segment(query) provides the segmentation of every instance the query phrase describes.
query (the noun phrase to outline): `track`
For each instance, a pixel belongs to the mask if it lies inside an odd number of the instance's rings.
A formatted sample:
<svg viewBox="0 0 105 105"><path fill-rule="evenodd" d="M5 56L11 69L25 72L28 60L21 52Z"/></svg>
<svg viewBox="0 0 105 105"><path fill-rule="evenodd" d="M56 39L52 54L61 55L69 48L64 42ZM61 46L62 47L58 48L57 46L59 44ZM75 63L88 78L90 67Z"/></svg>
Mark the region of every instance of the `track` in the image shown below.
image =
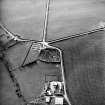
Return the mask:
<svg viewBox="0 0 105 105"><path fill-rule="evenodd" d="M78 34L72 35L65 37L54 40L48 41L49 45L50 44L62 41L74 38L79 37L80 37L91 34L92 33L94 33L100 31L105 30L105 27L100 27L102 28L99 28L86 32Z"/></svg>

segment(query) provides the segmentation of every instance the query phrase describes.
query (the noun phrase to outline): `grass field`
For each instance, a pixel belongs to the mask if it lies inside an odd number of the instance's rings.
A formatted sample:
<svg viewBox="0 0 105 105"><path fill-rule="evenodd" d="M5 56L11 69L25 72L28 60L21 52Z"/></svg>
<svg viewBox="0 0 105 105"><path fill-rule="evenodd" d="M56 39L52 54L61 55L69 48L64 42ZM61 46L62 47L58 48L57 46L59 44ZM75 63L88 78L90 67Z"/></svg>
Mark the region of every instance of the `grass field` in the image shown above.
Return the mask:
<svg viewBox="0 0 105 105"><path fill-rule="evenodd" d="M25 100L27 100L27 102L33 101L35 98L41 96L39 95L43 92L45 81L46 83L45 79L45 75L47 75L49 79L47 80L58 80L59 78L60 82L62 80L61 77L62 79L61 73L60 66L56 66L56 64L49 64L42 62L38 61L37 63L33 63L31 66L27 66L21 69L16 69L16 70L12 72L15 76L15 77L17 80L20 86L22 94L24 95ZM0 105L20 105L21 102L22 104L22 100L18 98L15 92L15 89L12 81L9 75L7 68L5 68L5 66L1 60L0 62L0 79L1 77L0 82ZM55 77L52 77L53 76Z"/></svg>
<svg viewBox="0 0 105 105"><path fill-rule="evenodd" d="M20 102L15 93L15 90L11 79L8 72L7 73L7 69L2 61L0 59L0 105L15 105L13 104L18 105L20 104Z"/></svg>

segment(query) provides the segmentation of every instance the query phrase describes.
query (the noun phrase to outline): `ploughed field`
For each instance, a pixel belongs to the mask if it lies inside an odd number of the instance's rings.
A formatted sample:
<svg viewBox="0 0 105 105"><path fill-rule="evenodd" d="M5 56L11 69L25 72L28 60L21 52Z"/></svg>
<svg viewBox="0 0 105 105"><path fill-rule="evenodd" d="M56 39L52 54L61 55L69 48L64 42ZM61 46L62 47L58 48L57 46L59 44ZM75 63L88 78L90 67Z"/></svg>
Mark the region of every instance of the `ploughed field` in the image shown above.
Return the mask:
<svg viewBox="0 0 105 105"><path fill-rule="evenodd" d="M64 74L65 76L67 91L67 93L73 105L105 105L105 31L102 31L98 32L83 36L65 40L63 41L57 42L50 44L53 46L55 46L61 49L63 53Z"/></svg>
<svg viewBox="0 0 105 105"><path fill-rule="evenodd" d="M78 33L87 31L93 29L97 27L101 21L105 21L105 11L104 13L105 7L105 0L51 0L50 7L49 19L48 30L47 40L50 40ZM47 0L2 0L0 3L1 4L0 9L1 7L1 15L2 21L7 27L9 29L13 32L22 36L25 38L27 38L37 40L41 40L42 36L42 31L44 26L44 22L46 7Z"/></svg>

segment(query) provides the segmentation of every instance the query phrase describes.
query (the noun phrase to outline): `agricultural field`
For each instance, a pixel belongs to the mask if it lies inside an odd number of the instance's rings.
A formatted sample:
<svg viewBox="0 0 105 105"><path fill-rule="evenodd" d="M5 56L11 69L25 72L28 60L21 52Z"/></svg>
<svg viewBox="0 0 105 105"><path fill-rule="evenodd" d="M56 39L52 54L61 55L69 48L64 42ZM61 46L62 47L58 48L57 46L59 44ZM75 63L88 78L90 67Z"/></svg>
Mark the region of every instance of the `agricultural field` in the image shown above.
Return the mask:
<svg viewBox="0 0 105 105"><path fill-rule="evenodd" d="M67 91L69 98L73 104L74 105L104 105L105 103L105 64L104 66L105 60L105 31L102 31L98 32L86 35L65 40L58 42L53 43L50 45L60 48L63 54L64 73L65 78L66 82Z"/></svg>
<svg viewBox="0 0 105 105"><path fill-rule="evenodd" d="M20 104L20 101L16 95L14 91L15 91L12 80L11 79L8 72L7 73L7 68L6 67L2 61L1 59L0 62L0 105L15 105L13 104L18 105Z"/></svg>
<svg viewBox="0 0 105 105"><path fill-rule="evenodd" d="M99 23L105 21L105 11L104 13L105 7L105 1L103 0L77 0L51 0L50 6L49 17L48 29L47 36L47 40L51 40L53 39L62 37L74 34L76 34L90 30L95 28L98 27ZM41 40L42 36L42 31L44 27L44 23L46 7L47 0L2 0L0 8L1 8L1 15L2 23L4 23L10 31L14 32L13 33L21 35L22 37L37 40Z"/></svg>
<svg viewBox="0 0 105 105"><path fill-rule="evenodd" d="M105 0L51 0L50 5L48 21L47 32L46 37L46 41L49 41L49 45L59 48L62 52L63 64L64 76L66 84L66 88L68 97L72 105L105 105L105 69L104 65L105 61L105 30L90 33L79 37L69 38L64 40L52 42L50 41L65 37L70 36L81 33L90 31L98 28L104 25L105 27ZM27 41L29 42L21 42L17 43L13 46L5 50L4 56L5 60L1 59L2 53L1 55L2 46L0 41L0 82L0 105L20 105L23 100L19 99L16 94L16 90L13 81L18 82L21 89L23 95L26 100L31 101L36 97L40 95L43 90L43 88L45 81L45 74L51 75L55 75L59 76L61 81L62 76L61 71L61 67L60 63L46 63L45 61L37 60L37 55L36 48L37 46L35 42ZM4 24L7 29L16 35L20 35L22 38L29 39L37 41L41 41L43 36L44 23L45 19L46 8L46 4L48 0L0 0L0 24ZM7 68L6 63L8 63L3 61L7 61L9 62L9 66L11 70L12 76L14 75L16 80L12 81ZM4 32L0 27L0 35L4 34ZM52 58L46 55L46 57L44 56L39 59L45 59L47 57ZM25 63L28 65L21 65ZM44 51L42 55L45 55ZM53 54L48 52L49 54Z"/></svg>

